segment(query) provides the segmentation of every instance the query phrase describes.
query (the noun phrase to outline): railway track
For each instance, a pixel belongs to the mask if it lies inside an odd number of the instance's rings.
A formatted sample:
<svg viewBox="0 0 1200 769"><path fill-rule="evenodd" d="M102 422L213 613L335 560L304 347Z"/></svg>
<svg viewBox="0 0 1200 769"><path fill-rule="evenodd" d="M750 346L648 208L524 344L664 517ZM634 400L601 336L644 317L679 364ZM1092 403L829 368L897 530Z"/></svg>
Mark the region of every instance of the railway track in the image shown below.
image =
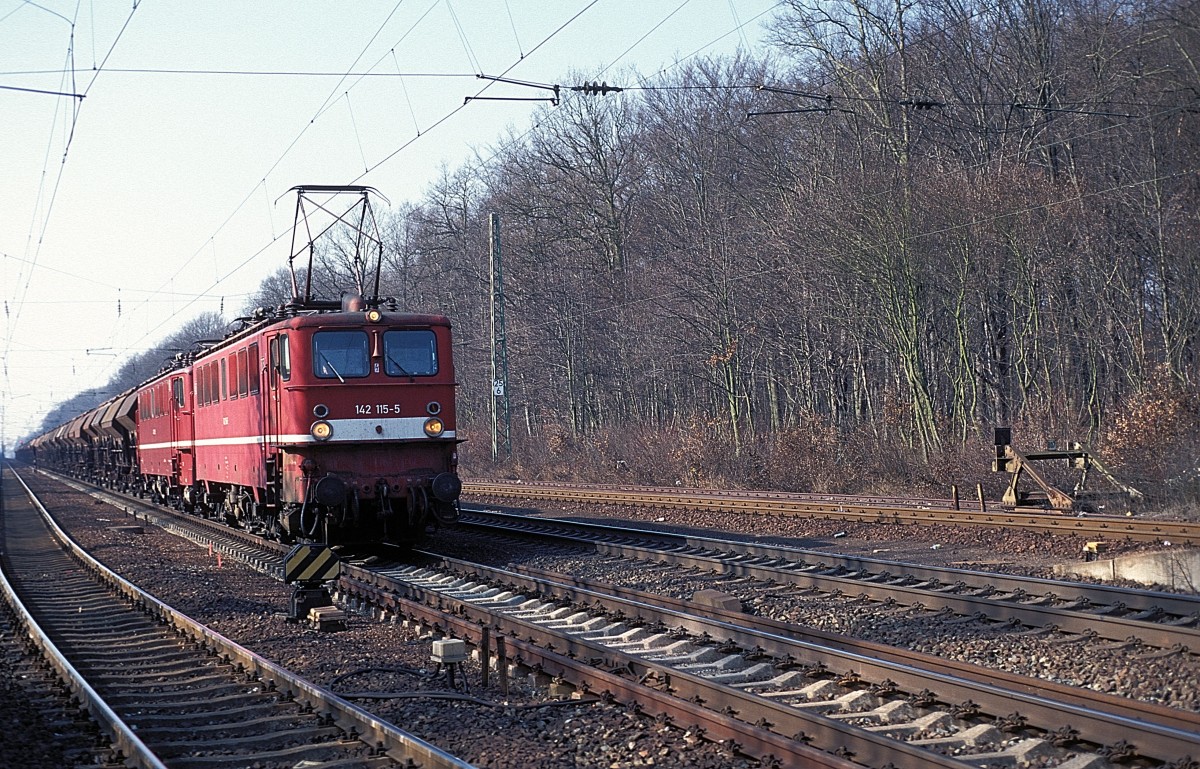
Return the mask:
<svg viewBox="0 0 1200 769"><path fill-rule="evenodd" d="M6 593L29 635L113 742L115 760L145 767L235 767L303 764L308 767L378 767L419 765L449 769L469 769L469 765L371 716L359 708L250 652L166 605L116 575L71 542L14 473L4 471L3 561Z"/></svg>
<svg viewBox="0 0 1200 769"><path fill-rule="evenodd" d="M679 719L679 700L704 704L705 711L729 714L776 735L804 735L795 742L871 766L975 766L1018 765L1037 760L1041 766L1074 767L1100 766L1102 760L1144 760L1186 767L1191 755L1200 755L1200 715L992 672L842 638L836 646L807 637L799 629L746 616L709 617L682 602L669 605L652 595L614 596L607 584L584 588L543 575L533 576L461 562L445 562L439 567L402 566L376 569L372 579L345 587L349 593L385 603L396 599L381 592L381 577L407 584L403 599L437 607L518 638L527 638L594 669L619 672L624 678L674 695L674 704L659 704L670 717ZM562 669L542 667L543 672L571 679L586 692L608 683L560 662ZM787 749L750 729L734 739L752 741L758 754ZM794 751L773 754L784 765L797 765L813 756Z"/></svg>
<svg viewBox="0 0 1200 769"><path fill-rule="evenodd" d="M608 504L666 509L701 510L776 516L811 516L879 523L949 524L963 526L1001 527L1042 533L1067 534L1096 539L1166 541L1182 544L1200 544L1200 522L1150 520L1133 517L1086 515L1065 515L1042 510L967 509L942 499L895 500L881 497L793 494L773 492L719 491L646 487L513 482L472 482L463 483L464 497L493 500L527 500Z"/></svg>
<svg viewBox="0 0 1200 769"><path fill-rule="evenodd" d="M740 752L763 757L766 765L973 767L1029 762L1072 769L1129 761L1159 766L1191 766L1189 755L1200 755L1195 714L994 674L881 647L848 646L850 640L803 636L795 626L764 623L736 612L728 616L615 588L545 573L487 570L475 564L451 562L436 570L382 563L346 565L337 587L339 599L355 610L370 610L467 641L482 658L494 660L502 638L510 664L497 666L514 675L527 675L573 696L611 698ZM219 544L232 554L249 546ZM261 560L270 549L247 557Z"/></svg>
<svg viewBox="0 0 1200 769"><path fill-rule="evenodd" d="M556 538L590 545L601 555L749 578L763 583L868 599L892 606L898 604L985 618L1017 628L1051 628L1060 632L1092 635L1122 642L1134 637L1139 643L1158 648L1200 653L1200 595L1188 595L913 564L714 538L679 535L665 532L510 514L478 508L466 508L460 524L499 532Z"/></svg>
<svg viewBox="0 0 1200 769"><path fill-rule="evenodd" d="M439 724L435 732L423 729L424 736L440 744L444 741L457 746L453 751L465 755L480 756L482 764L501 767L607 765L626 755L627 761L643 762L653 756L659 765L674 765L663 756L680 756L683 766L749 768L760 765L715 738L647 720L638 709L598 702L593 698L547 701L539 666L556 664L560 656L517 638L508 639L512 651L511 687L500 693L494 683L473 697L439 688L422 672L419 680L406 680L398 692L385 671L381 688L348 691L343 696L364 703L381 718L426 727ZM66 497L80 491L118 506L98 518L89 511L72 517L92 542L108 542L113 539L105 534L98 536L95 521L110 518L160 524L172 527L172 533L201 545L200 548L181 548L202 554L208 548L208 558L176 555L187 574L213 568L214 554L224 554L227 565L234 560L243 563L261 575L261 580L279 579L278 545L209 522L58 477L46 483L71 487ZM381 630L370 634L377 639L388 638L373 656L364 656L360 645L344 641L341 632L320 643L318 635L311 649L289 647L284 657L311 661L319 656L318 648L338 648L341 669L351 660L379 660L387 668L387 657L410 657L403 663L415 667L429 664L429 656L412 660L411 655L393 655L393 649L412 648L414 629L425 629L421 637L459 630L457 620L433 608L407 610L384 602L369 605L347 596L343 603L352 618L347 636L362 635L364 622ZM265 622L265 633L251 632L249 635L268 638L273 645L278 632ZM443 709L465 701L474 712ZM547 731L547 724L557 722L561 726L561 734ZM343 676L335 676L328 684L340 690ZM369 668L351 676L356 682ZM528 723L514 715L528 713ZM218 566L213 577L227 573ZM425 640L418 645L427 649L429 642Z"/></svg>
<svg viewBox="0 0 1200 769"><path fill-rule="evenodd" d="M21 756L27 767L79 767L106 763L113 757L112 746L101 734L98 724L84 711L80 711L78 702L63 685L55 670L38 651L36 641L27 635L22 620L6 601L0 600L0 720L6 727L0 734L0 764L9 765L4 758L15 753Z"/></svg>

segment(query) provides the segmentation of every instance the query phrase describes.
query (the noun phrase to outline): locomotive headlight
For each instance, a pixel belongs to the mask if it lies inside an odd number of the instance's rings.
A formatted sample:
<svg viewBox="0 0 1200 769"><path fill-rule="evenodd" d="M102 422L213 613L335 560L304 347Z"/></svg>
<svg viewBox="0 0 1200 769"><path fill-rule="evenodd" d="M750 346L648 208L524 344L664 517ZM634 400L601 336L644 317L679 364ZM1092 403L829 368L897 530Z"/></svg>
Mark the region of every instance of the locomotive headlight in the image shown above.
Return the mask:
<svg viewBox="0 0 1200 769"><path fill-rule="evenodd" d="M424 431L426 435L432 438L436 438L441 436L445 429L444 422L439 418L435 417L431 417L424 421Z"/></svg>
<svg viewBox="0 0 1200 769"><path fill-rule="evenodd" d="M332 426L329 422L323 421L316 421L311 428L311 435L318 441L326 441L332 436L333 432Z"/></svg>
<svg viewBox="0 0 1200 769"><path fill-rule="evenodd" d="M381 321L383 317L382 312L376 308L372 308L366 312L366 320L371 323L377 323Z"/></svg>

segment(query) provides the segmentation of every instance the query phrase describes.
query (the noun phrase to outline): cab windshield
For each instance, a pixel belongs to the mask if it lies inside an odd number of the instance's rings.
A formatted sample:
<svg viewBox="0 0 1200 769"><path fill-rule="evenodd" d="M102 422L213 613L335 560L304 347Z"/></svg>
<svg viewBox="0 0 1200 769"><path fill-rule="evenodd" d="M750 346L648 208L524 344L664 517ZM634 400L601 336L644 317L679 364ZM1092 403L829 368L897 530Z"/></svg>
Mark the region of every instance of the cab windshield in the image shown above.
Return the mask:
<svg viewBox="0 0 1200 769"><path fill-rule="evenodd" d="M386 373L391 376L432 376L438 372L438 364L435 334L429 330L391 330L384 334L385 361Z"/></svg>
<svg viewBox="0 0 1200 769"><path fill-rule="evenodd" d="M344 382L348 378L359 378L367 376L369 371L368 335L362 331L320 331L313 334L313 372L318 378L337 379Z"/></svg>

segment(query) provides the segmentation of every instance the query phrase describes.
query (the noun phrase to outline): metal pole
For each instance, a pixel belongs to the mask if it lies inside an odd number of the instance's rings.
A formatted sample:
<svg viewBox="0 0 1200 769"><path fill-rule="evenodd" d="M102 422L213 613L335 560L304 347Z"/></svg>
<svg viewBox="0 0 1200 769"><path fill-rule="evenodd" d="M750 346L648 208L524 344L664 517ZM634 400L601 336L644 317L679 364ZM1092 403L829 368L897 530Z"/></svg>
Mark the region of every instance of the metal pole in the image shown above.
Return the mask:
<svg viewBox="0 0 1200 769"><path fill-rule="evenodd" d="M502 451L506 456L511 456L511 421L508 391L508 369L506 331L504 310L505 306L499 213L491 213L489 217L491 311L492 375L492 457L495 461Z"/></svg>
<svg viewBox="0 0 1200 769"><path fill-rule="evenodd" d="M482 672L481 685L483 691L487 689L489 682L490 650L490 628L486 626L482 628L480 646L480 659Z"/></svg>
<svg viewBox="0 0 1200 769"><path fill-rule="evenodd" d="M505 640L501 634L496 637L497 661L500 688L502 696L507 696L509 692L508 681L508 670Z"/></svg>

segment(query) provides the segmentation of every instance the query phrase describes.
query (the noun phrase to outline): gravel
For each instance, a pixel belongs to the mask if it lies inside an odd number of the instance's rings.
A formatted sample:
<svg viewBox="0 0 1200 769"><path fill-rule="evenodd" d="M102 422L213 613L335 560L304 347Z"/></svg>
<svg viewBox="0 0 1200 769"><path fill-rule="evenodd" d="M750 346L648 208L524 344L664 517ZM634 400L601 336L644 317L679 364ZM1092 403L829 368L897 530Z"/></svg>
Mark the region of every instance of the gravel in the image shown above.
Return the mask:
<svg viewBox="0 0 1200 769"><path fill-rule="evenodd" d="M274 661L345 694L389 692L418 695L412 698L355 700L386 719L479 766L622 769L626 767L754 767L758 762L728 755L726 749L682 728L662 725L617 705L554 701L522 679L512 682L507 699L495 688L481 689L478 664L466 663L467 690L452 690L430 663L431 636L352 613L345 632L323 633L285 620L290 589L231 560L219 562L204 549L148 526L141 535L117 528L131 521L121 513L71 491L47 493L47 505L71 504L60 518L78 541L131 581L148 587L167 602ZM749 612L1031 676L1195 710L1200 707L1200 666L1192 654L1143 659L1140 651L1100 642L1067 642L1053 635L1020 635L977 622L947 621L843 598L796 594L692 572L620 568L573 547L533 545L519 538L484 541L449 531L433 536L429 547L493 563L519 563L684 597L705 586L740 595ZM741 531L746 539L898 560L1048 576L1052 564L1078 557L1083 540L1000 530L849 522L830 519L759 517L729 514L590 507L584 515L576 506L546 510L544 514L611 523L613 515L643 526L717 536ZM21 744L38 729L19 720L26 711L15 683L20 670L0 665L1 721ZM43 767L72 765L77 745L53 736L37 740L60 752L37 762L31 752L9 753L0 738L0 765ZM1145 549L1144 545L1114 542L1113 554Z"/></svg>
<svg viewBox="0 0 1200 769"><path fill-rule="evenodd" d="M513 537L499 549L458 536L444 536L429 543L439 552L498 564L515 563L688 600L696 591L710 587L738 596L749 613L1018 674L1193 711L1200 711L1200 657L1193 653L1163 655L1156 650L1059 634L1018 632L977 621L931 617L901 606L890 609L849 596L814 595L792 590L767 590L762 584L684 569L652 567L630 568L630 563L571 548L548 549ZM867 524L816 518L754 517L755 541L928 564L1052 577L1052 565L1077 556L1083 540L1075 536L1055 537L1017 531L902 524ZM709 512L685 513L615 509L597 517L590 505L588 517L555 515L612 524L610 515L623 514L642 527L724 537L723 531L745 531L750 516ZM1144 549L1139 543L1118 542L1110 552L1122 553ZM929 542L943 545L933 550Z"/></svg>
<svg viewBox="0 0 1200 769"><path fill-rule="evenodd" d="M71 704L66 692L51 686L51 675L32 654L25 642L25 638L7 604L0 606L0 766L28 769L58 769L92 764L96 732L95 727L84 719L76 719L77 710Z"/></svg>
<svg viewBox="0 0 1200 769"><path fill-rule="evenodd" d="M198 546L149 526L139 535L118 528L132 521L121 512L71 491L38 492L75 539L113 569L181 611L273 661L339 693L394 692L419 694L413 699L356 700L376 714L478 766L500 769L601 767L605 769L652 766L703 769L756 767L758 761L728 755L724 746L702 740L685 729L658 725L653 719L627 711L623 706L591 702L560 703L522 680L511 681L509 697L503 699L495 684L486 691L480 688L481 670L472 660L465 664L469 692L452 690L430 661L432 637L404 627L352 614L345 632L321 632L285 620L290 588L229 559L219 560ZM471 699L438 699L432 695L458 693Z"/></svg>

